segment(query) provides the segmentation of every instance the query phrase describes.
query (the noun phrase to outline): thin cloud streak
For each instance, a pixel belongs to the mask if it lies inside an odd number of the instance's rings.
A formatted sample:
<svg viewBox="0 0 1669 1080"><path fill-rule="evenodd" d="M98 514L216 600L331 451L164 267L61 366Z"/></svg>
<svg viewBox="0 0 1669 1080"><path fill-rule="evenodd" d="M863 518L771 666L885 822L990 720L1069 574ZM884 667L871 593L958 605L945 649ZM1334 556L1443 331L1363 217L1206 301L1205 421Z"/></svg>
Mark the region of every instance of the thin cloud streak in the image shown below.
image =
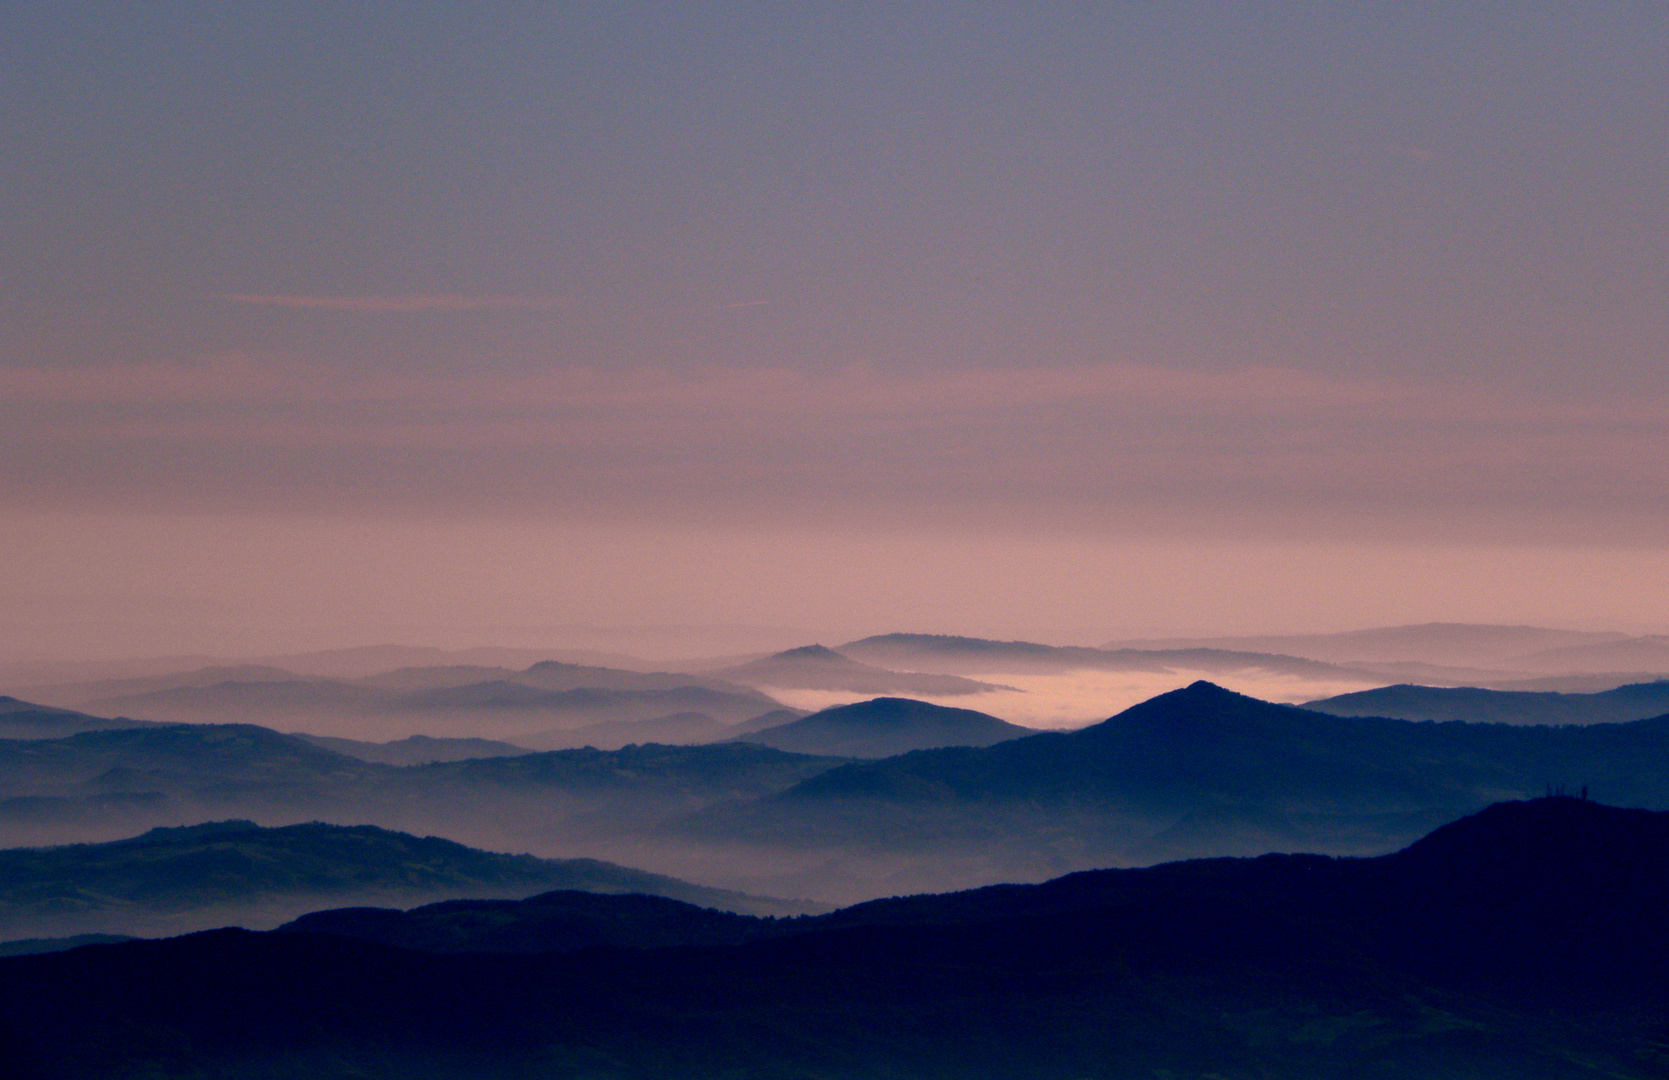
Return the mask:
<svg viewBox="0 0 1669 1080"><path fill-rule="evenodd" d="M316 410L379 409L387 421L420 423L440 408L455 418L463 410L477 410L485 421L517 416L534 420L575 411L594 416L686 417L704 424L753 423L764 417L956 417L1050 407L1087 407L1109 416L1150 417L1157 413L1254 421L1286 416L1384 422L1464 424L1479 428L1669 428L1669 401L1550 402L1496 392L1327 378L1273 365L1226 372L1182 371L1137 363L893 373L856 365L819 373L787 367L636 368L611 370L581 367L512 372L351 369L227 354L196 363L111 364L53 368L0 366L0 405L25 427L48 406L71 406L89 411L51 421L100 426L112 410L137 419L136 409L152 409L159 421L173 410L201 418L205 409Z"/></svg>
<svg viewBox="0 0 1669 1080"><path fill-rule="evenodd" d="M724 416L937 414L1012 409L1078 401L1101 401L1140 410L1161 406L1227 412L1386 405L1406 396L1408 391L1362 382L1326 379L1288 369L1265 367L1226 373L1188 372L1135 364L940 371L923 374L891 374L860 365L816 373L789 367L632 368L623 371L571 366L534 372L452 372L357 370L257 359L233 354L193 363L90 365L68 368L0 367L0 391L11 405L60 403L121 408L139 404L187 408L230 403L398 403L415 408L440 404L526 411L558 407L690 415L709 420Z"/></svg>
<svg viewBox="0 0 1669 1080"><path fill-rule="evenodd" d="M1334 380L1268 367L1208 375L1128 365L900 374L858 367L816 374L787 369L620 370L564 369L524 374L345 371L232 357L210 363L45 370L0 368L0 506L339 507L605 518L640 515L679 519L813 517L994 527L1124 530L1160 527L1195 535L1231 530L1296 534L1402 532L1424 535L1643 537L1660 540L1664 524L1642 495L1669 487L1669 424L1654 401L1558 407L1540 401Z"/></svg>
<svg viewBox="0 0 1669 1080"><path fill-rule="evenodd" d="M308 309L368 315L508 310L517 309L546 309L559 306L565 301L558 297L445 294L416 294L385 296L337 296L233 293L221 295L220 299L238 304L298 309Z"/></svg>

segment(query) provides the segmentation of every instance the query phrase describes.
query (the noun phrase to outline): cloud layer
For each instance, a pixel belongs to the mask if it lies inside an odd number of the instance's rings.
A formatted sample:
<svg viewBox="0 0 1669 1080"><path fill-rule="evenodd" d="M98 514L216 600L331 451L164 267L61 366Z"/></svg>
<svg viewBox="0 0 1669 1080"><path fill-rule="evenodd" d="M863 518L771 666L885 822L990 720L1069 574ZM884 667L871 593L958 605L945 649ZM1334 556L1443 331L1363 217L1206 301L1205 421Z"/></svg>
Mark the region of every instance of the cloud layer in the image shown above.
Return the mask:
<svg viewBox="0 0 1669 1080"><path fill-rule="evenodd" d="M0 369L5 455L0 494L12 506L475 511L564 518L852 516L877 522L1216 534L1228 529L1263 534L1664 540L1651 491L1669 489L1669 421L1660 402L1557 404L1493 394L1328 379L1271 366L1214 374L1132 365L886 372L858 366L824 372L762 367L445 373L338 369L230 357L202 364Z"/></svg>

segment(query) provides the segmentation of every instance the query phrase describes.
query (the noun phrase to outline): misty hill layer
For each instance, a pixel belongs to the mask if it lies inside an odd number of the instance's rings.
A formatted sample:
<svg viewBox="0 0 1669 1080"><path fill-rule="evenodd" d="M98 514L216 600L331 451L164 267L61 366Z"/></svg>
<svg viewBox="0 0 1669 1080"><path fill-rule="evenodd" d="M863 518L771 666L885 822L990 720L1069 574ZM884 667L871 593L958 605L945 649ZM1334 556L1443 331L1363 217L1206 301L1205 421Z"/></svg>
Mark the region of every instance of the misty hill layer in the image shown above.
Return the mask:
<svg viewBox="0 0 1669 1080"><path fill-rule="evenodd" d="M90 732L59 740L0 740L0 822L15 842L53 843L111 840L151 826L179 825L236 814L271 825L318 819L343 824L373 823L414 832L438 833L492 847L581 846L590 855L600 843L618 843L653 825L722 801L753 798L778 790L843 761L742 744L695 746L636 745L610 751L581 749L398 767L351 758L304 739L252 725L162 725L140 729Z"/></svg>
<svg viewBox="0 0 1669 1080"><path fill-rule="evenodd" d="M1669 718L1581 728L1419 723L1381 718L1338 717L1252 699L1203 682L1144 702L1096 726L1069 733L1044 733L988 747L929 750L830 770L754 803L714 807L681 825L692 837L814 848L852 866L890 852L909 859L909 873L980 874L1022 880L1085 865L1127 865L1180 857L1305 849L1357 854L1393 849L1428 829L1504 797L1531 797L1552 786L1587 786L1611 799L1651 807L1669 806ZM931 877L898 882L899 888L931 888Z"/></svg>
<svg viewBox="0 0 1669 1080"><path fill-rule="evenodd" d="M417 765L484 757L515 756L532 752L529 748L494 740L463 738L437 738L421 735L380 743L299 733L294 736L329 750L363 761L400 766Z"/></svg>
<svg viewBox="0 0 1669 1080"><path fill-rule="evenodd" d="M192 723L243 721L292 724L347 719L372 719L429 725L447 733L470 724L511 724L520 730L653 720L676 714L699 712L722 724L741 722L778 707L778 702L753 688L705 676L638 672L545 661L518 673L486 667L402 669L355 681L298 677L204 681L201 671L146 679L146 691L95 698L84 707L108 713L120 712L157 720Z"/></svg>
<svg viewBox="0 0 1669 1080"><path fill-rule="evenodd" d="M1310 679L1372 679L1372 673L1294 656L1210 648L1168 649L1103 649L1053 646L1021 641L1002 641L947 635L895 633L865 638L840 646L841 653L869 663L897 665L915 670L963 674L1010 673L1055 673L1073 670L1094 670L1164 674L1178 670L1214 673L1233 673L1255 670Z"/></svg>
<svg viewBox="0 0 1669 1080"><path fill-rule="evenodd" d="M691 948L595 948L567 955L426 954L332 935L229 931L0 960L0 990L9 1002L0 1039L17 1074L47 1078L214 1075L511 1076L587 1074L615 1077L852 1076L932 1077L1010 1075L1047 1080L1094 1076L1326 1077L1646 1080L1669 1072L1662 1033L1669 1002L1660 974L1669 960L1669 844L1664 816L1561 799L1495 807L1390 857L1357 860L1285 855L1078 874L1046 883L875 902L812 919L752 924L756 941ZM645 945L679 927L678 915L632 913L636 898L601 899L592 909L617 908L614 931L636 922ZM432 947L484 946L507 928L453 923L459 934ZM521 904L524 931L537 933L538 916Z"/></svg>
<svg viewBox="0 0 1669 1080"><path fill-rule="evenodd" d="M789 650L743 664L720 669L712 674L749 686L890 695L919 695L938 696L971 694L1006 688L957 676L894 671L858 662L819 644Z"/></svg>
<svg viewBox="0 0 1669 1080"><path fill-rule="evenodd" d="M1106 643L1104 649L1160 650L1206 648L1287 654L1340 664L1378 663L1424 663L1455 666L1512 667L1524 657L1552 649L1605 645L1627 640L1627 635L1613 632L1572 631L1520 625L1429 623L1320 634L1266 635L1122 640Z"/></svg>
<svg viewBox="0 0 1669 1080"><path fill-rule="evenodd" d="M89 731L114 730L154 726L149 722L118 718L103 718L66 709L36 704L11 697L0 696L0 739L57 739Z"/></svg>
<svg viewBox="0 0 1669 1080"><path fill-rule="evenodd" d="M862 758L886 758L916 750L952 746L988 746L1037 732L973 710L951 708L908 699L885 697L858 703L830 708L777 727L738 736L739 740L801 753Z"/></svg>
<svg viewBox="0 0 1669 1080"><path fill-rule="evenodd" d="M230 794L234 789L283 788L363 777L373 767L297 738L254 725L194 725L173 724L127 729L93 731L53 740L0 740L0 795L51 795L90 789L110 791L197 789L208 783Z"/></svg>
<svg viewBox="0 0 1669 1080"><path fill-rule="evenodd" d="M271 925L298 912L354 898L361 902L411 902L448 897L520 897L553 889L606 893L640 893L674 898L705 907L773 914L801 909L591 859L553 860L483 851L434 837L419 837L369 826L346 827L315 823L264 829L249 821L231 821L176 828L159 828L133 838L108 843L0 850L0 927L9 938L88 932L171 933L235 922Z"/></svg>
<svg viewBox="0 0 1669 1080"><path fill-rule="evenodd" d="M1586 724L1626 722L1669 714L1669 680L1627 685L1596 693L1560 693L1397 685L1307 702L1304 707L1339 716L1377 716L1413 720L1462 721L1480 723L1537 724Z"/></svg>

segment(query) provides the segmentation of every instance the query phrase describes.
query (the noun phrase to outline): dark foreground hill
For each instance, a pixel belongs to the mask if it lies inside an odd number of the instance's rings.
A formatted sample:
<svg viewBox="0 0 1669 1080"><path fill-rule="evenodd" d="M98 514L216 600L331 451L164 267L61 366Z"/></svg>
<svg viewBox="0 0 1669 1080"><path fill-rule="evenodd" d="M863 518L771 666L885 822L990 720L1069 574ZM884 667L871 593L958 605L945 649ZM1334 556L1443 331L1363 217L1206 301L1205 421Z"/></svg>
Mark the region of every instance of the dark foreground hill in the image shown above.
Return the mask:
<svg viewBox="0 0 1669 1080"><path fill-rule="evenodd" d="M1669 714L1669 680L1624 685L1597 693L1567 693L1495 690L1470 687L1436 687L1400 684L1308 702L1304 707L1338 716L1376 716L1413 720L1460 721L1479 723L1539 724L1565 725L1627 722Z"/></svg>
<svg viewBox="0 0 1669 1080"><path fill-rule="evenodd" d="M320 906L348 903L408 904L462 897L520 898L554 889L607 893L643 893L716 908L760 914L792 913L805 908L719 890L592 859L547 859L482 851L434 837L419 837L369 826L345 827L316 823L264 829L249 821L228 821L180 828L160 828L121 842L0 850L0 934L7 938L48 937L87 933L172 934L231 923L266 928Z"/></svg>
<svg viewBox="0 0 1669 1080"><path fill-rule="evenodd" d="M952 746L986 746L1037 733L1034 729L1014 725L984 713L901 698L885 697L863 702L829 708L782 725L738 736L735 741L745 741L797 753L863 758L885 758L916 750Z"/></svg>
<svg viewBox="0 0 1669 1080"><path fill-rule="evenodd" d="M755 1077L1026 1078L1161 1077L1511 1080L1642 1079L1668 1076L1669 816L1551 798L1495 807L1393 855L1369 860L1283 855L1078 874L1044 884L874 902L810 920L688 923L690 934L754 934L745 943L515 955L421 952L332 935L225 931L0 960L0 1045L14 1077L226 1077ZM678 920L620 897L620 923L645 926L645 943Z"/></svg>
<svg viewBox="0 0 1669 1080"><path fill-rule="evenodd" d="M654 895L602 895L596 892L557 890L522 900L454 900L405 911L390 908L362 907L317 911L278 928L282 932L331 935L431 952L534 953L573 952L602 945L641 948L701 945L729 945L760 939L803 924L799 921L777 922Z"/></svg>

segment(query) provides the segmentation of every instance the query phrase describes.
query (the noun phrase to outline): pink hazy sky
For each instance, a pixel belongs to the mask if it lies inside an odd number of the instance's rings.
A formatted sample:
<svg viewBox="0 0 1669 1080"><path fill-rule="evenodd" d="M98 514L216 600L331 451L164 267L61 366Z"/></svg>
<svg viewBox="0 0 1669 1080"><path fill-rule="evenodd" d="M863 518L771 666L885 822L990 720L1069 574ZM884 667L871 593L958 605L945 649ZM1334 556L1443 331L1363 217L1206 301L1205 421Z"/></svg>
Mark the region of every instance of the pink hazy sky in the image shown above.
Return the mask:
<svg viewBox="0 0 1669 1080"><path fill-rule="evenodd" d="M549 642L644 627L662 648L759 647L899 629L1091 640L1128 630L1287 630L1462 619L1661 629L1669 619L1668 181L1669 14L1662 5L1399 4L917 5L356 5L350 8L166 2L126 8L71 3L0 11L0 255L0 600L13 614L0 653L26 656L274 649L372 640Z"/></svg>

